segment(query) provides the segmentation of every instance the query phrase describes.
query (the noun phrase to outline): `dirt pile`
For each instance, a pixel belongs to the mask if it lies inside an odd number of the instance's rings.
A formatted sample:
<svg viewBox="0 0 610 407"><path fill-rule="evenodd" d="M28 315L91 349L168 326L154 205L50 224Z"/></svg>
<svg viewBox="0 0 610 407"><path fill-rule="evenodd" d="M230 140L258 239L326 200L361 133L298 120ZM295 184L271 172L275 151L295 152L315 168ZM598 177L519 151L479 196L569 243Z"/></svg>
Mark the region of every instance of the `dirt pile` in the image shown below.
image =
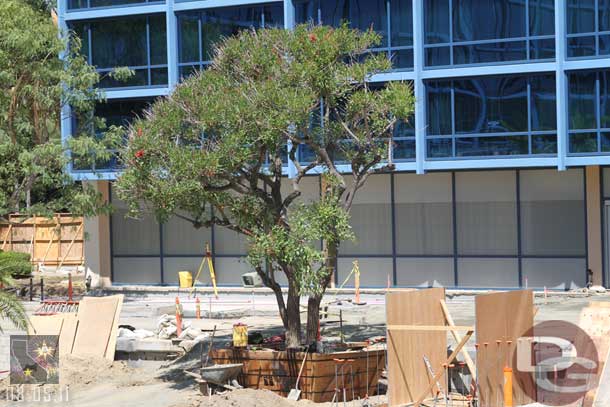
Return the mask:
<svg viewBox="0 0 610 407"><path fill-rule="evenodd" d="M115 383L121 386L134 386L146 381L150 377L143 377L146 375L145 370L131 367L125 361L115 361L111 362L103 358L83 358L70 355L61 358L60 363L60 385L68 385L72 388L76 388L103 383Z"/></svg>

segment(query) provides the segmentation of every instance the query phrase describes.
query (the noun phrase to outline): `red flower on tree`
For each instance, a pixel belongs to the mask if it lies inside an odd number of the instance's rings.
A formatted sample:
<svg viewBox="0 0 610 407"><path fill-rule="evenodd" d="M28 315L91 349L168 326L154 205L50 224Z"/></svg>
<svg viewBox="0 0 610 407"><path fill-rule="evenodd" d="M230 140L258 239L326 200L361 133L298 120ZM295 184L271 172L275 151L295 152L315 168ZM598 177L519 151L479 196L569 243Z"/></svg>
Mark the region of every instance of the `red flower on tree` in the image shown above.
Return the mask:
<svg viewBox="0 0 610 407"><path fill-rule="evenodd" d="M144 156L144 150L140 149L141 150L136 151L135 156L136 158L140 158Z"/></svg>
<svg viewBox="0 0 610 407"><path fill-rule="evenodd" d="M316 42L318 38L317 37L316 35L312 33L312 34L309 35L309 38L311 42Z"/></svg>

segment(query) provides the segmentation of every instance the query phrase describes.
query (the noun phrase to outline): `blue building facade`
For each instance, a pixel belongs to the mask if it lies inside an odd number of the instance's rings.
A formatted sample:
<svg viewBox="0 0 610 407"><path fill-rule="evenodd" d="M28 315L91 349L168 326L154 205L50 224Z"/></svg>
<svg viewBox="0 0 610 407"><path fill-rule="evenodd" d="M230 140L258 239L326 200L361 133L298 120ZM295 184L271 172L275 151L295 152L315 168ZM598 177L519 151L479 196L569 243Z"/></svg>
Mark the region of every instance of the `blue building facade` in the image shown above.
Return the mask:
<svg viewBox="0 0 610 407"><path fill-rule="evenodd" d="M220 39L244 29L267 27L291 28L300 23L338 25L346 21L355 28L377 30L383 42L370 52L381 53L393 62L393 70L376 75L373 80L381 83L394 80L411 81L417 101L413 121L397 129L393 151L397 172L373 177L353 209L352 220L356 234L366 231L366 239L343 244L337 266L337 282L349 274L353 260L359 260L365 286L412 286L438 284L453 287L566 287L588 283L607 284L608 268L606 196L610 197L610 158L610 0L286 0L282 1L224 0L59 0L60 27L73 30L82 38L84 55L103 74L118 66L129 66L136 74L125 84L106 78L102 81L108 101L97 110L113 124L127 123L157 97L168 95L182 78L210 63L213 46ZM238 237L218 228L194 232L176 218L161 226L151 218L136 222L124 219L121 203L116 201L117 211L109 220L97 220L94 227L110 243L95 244L99 273L114 284L175 284L177 271L196 268L202 252L202 242L211 241L221 284L239 284L241 274L250 268L244 261L245 243ZM113 160L88 168L70 167L74 179L94 182L112 199L112 182L121 171ZM63 138L71 137L72 125L67 107L62 125ZM311 177L310 194L319 193L316 178Z"/></svg>

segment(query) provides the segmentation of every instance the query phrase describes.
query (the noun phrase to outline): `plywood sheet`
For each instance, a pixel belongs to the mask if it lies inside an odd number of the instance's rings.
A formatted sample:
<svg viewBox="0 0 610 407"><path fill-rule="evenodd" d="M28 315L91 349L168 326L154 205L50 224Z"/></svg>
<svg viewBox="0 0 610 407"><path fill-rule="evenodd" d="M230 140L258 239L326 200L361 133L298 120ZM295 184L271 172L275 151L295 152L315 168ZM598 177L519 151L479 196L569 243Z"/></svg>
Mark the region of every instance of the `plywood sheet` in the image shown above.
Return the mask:
<svg viewBox="0 0 610 407"><path fill-rule="evenodd" d="M532 329L534 316L533 309L533 292L529 290L515 291L475 296L476 322L476 338L479 348L477 355L477 362L479 391L479 398L483 405L503 405L503 385L504 381L503 370L505 366L511 367L515 373L517 369L513 356L519 339ZM531 378L514 375L513 397L514 405L520 406L534 402L535 394L535 385Z"/></svg>
<svg viewBox="0 0 610 407"><path fill-rule="evenodd" d="M53 335L60 336L64 319L62 314L56 314L58 315L42 316L30 316L30 324L28 327L28 335Z"/></svg>
<svg viewBox="0 0 610 407"><path fill-rule="evenodd" d="M602 379L603 372L608 370L607 361L610 350L610 309L607 303L597 302L592 302L589 307L582 309L579 320L579 326L586 334L590 340L584 340L575 344L580 354L586 354L588 350L584 347L583 343L588 344L595 347L595 351L598 361L598 367L597 374L591 378L590 389L583 399L583 407L590 407L594 405L595 396L598 391L602 394L598 399L610 398L607 394L604 397L603 393L610 384L607 380L609 375L606 371L605 378ZM607 404L602 405L607 406Z"/></svg>
<svg viewBox="0 0 610 407"><path fill-rule="evenodd" d="M108 344L105 353L105 358L111 361L115 360L114 359L116 347L117 336L121 310L122 311L123 295L117 295L117 305L115 311L112 327L110 332Z"/></svg>
<svg viewBox="0 0 610 407"><path fill-rule="evenodd" d="M387 337L388 357L388 377L389 381L388 396L389 406L396 406L414 402L429 387L432 377L429 373L424 360L424 356L428 357L435 374L440 369L447 357L447 331L389 331ZM433 288L425 290L396 292L387 293L386 298L386 325L417 325L438 326L445 325L445 320L440 301L445 299L445 292L443 288Z"/></svg>
<svg viewBox="0 0 610 407"><path fill-rule="evenodd" d="M76 313L60 314L63 315L63 323L61 332L59 340L59 355L67 355L72 353L72 349L74 342L78 324L78 319Z"/></svg>
<svg viewBox="0 0 610 407"><path fill-rule="evenodd" d="M88 297L84 298L79 304L78 319L78 324L72 354L79 356L90 356L105 357L115 319L115 316L119 302L122 302L122 296L109 296L100 298Z"/></svg>

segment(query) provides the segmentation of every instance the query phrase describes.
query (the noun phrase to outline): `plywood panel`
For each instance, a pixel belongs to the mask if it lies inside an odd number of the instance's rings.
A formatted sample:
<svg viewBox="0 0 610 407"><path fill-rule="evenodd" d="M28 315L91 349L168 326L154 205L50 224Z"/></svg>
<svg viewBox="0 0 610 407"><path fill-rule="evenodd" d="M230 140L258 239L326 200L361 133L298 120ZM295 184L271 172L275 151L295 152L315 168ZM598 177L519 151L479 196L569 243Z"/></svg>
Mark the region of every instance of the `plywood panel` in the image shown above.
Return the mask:
<svg viewBox="0 0 610 407"><path fill-rule="evenodd" d="M505 366L511 367L515 373L517 369L513 357L518 339L533 328L533 292L529 290L507 292L475 296L476 320L476 337L479 348L477 355L477 361L479 392L479 397L483 405L502 405L504 399L503 382L504 384L503 370ZM530 395L535 394L535 385L532 379L523 375L514 376L513 394L514 406L520 406L536 401Z"/></svg>
<svg viewBox="0 0 610 407"><path fill-rule="evenodd" d="M30 324L28 327L28 335L55 335L59 336L61 333L63 322L63 314L56 314L58 315L42 316L30 316Z"/></svg>
<svg viewBox="0 0 610 407"><path fill-rule="evenodd" d="M61 332L59 340L59 355L67 355L72 353L72 349L74 342L78 324L78 319L76 313L67 313L63 315L63 323Z"/></svg>
<svg viewBox="0 0 610 407"><path fill-rule="evenodd" d="M121 296L110 296L98 298L87 297L82 300L79 305L78 318L78 325L73 347L72 354L79 356L90 356L105 357L115 319L116 312Z"/></svg>
<svg viewBox="0 0 610 407"><path fill-rule="evenodd" d="M590 340L583 340L575 344L579 352L579 356L588 356L592 359L594 352L598 360L598 369L597 374L591 378L590 389L583 399L583 407L589 407L593 406L595 397L602 374L609 368L606 365L610 349L610 308L607 303L593 301L589 307L582 309L579 320L579 326L586 334ZM588 344L595 347L595 351L590 354L583 344ZM605 381L600 390L604 390L608 385Z"/></svg>
<svg viewBox="0 0 610 407"><path fill-rule="evenodd" d="M389 381L388 396L389 406L397 406L416 401L419 396L429 388L431 379L424 361L424 356L428 357L435 374L440 369L447 356L447 331L389 331L387 336L388 348L388 377ZM439 326L445 325L445 320L440 301L445 299L445 292L442 287L416 291L391 292L386 295L386 313L387 325L416 325Z"/></svg>
<svg viewBox="0 0 610 407"><path fill-rule="evenodd" d="M115 353L119 321L122 308L123 299L123 295L114 296L117 302L113 322L110 333L109 338L108 344L105 353L105 358L113 362Z"/></svg>

